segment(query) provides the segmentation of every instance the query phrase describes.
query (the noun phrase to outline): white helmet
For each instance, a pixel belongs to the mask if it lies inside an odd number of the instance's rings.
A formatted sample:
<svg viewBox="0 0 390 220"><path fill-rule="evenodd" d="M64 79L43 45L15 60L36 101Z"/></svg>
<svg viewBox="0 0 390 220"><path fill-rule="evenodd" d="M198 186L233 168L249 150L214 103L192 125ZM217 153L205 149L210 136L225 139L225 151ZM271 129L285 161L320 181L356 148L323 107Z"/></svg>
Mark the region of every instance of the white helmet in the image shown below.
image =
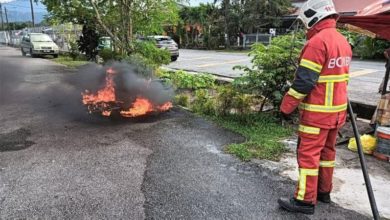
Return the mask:
<svg viewBox="0 0 390 220"><path fill-rule="evenodd" d="M303 22L307 29L311 28L317 23L323 19L331 15L337 14L334 4L332 0L309 0L305 3L304 3L300 9L298 17Z"/></svg>

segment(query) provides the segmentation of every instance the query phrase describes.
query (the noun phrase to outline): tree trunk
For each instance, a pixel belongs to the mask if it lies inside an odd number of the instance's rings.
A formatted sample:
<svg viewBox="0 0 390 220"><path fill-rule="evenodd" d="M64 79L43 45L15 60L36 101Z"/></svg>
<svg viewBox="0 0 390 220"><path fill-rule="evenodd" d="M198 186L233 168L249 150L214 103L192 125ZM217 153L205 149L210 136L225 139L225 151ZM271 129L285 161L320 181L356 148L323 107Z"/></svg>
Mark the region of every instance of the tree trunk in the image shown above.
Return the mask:
<svg viewBox="0 0 390 220"><path fill-rule="evenodd" d="M225 25L224 29L225 35L225 46L226 48L230 48L229 31L228 24L229 26L229 16L230 4L230 0L224 0L224 4L225 8L224 13L224 21Z"/></svg>
<svg viewBox="0 0 390 220"><path fill-rule="evenodd" d="M188 48L189 40L188 33L186 29L186 35L185 33L186 41L185 47Z"/></svg>
<svg viewBox="0 0 390 220"><path fill-rule="evenodd" d="M268 100L268 99L266 96L261 104L260 108L260 112L262 112L266 103Z"/></svg>
<svg viewBox="0 0 390 220"><path fill-rule="evenodd" d="M131 53L133 50L133 43L132 45L133 39L133 22L131 13L130 11L129 22L129 26L128 31L129 29L128 33L129 37L128 35L129 40L128 44L129 44L128 52Z"/></svg>
<svg viewBox="0 0 390 220"><path fill-rule="evenodd" d="M195 47L195 30L194 26L192 26L191 31L191 39L192 47Z"/></svg>
<svg viewBox="0 0 390 220"><path fill-rule="evenodd" d="M106 32L112 39L114 43L115 43L121 48L123 48L123 43L119 37L106 26L102 20L99 12L97 6L93 0L90 0L90 2L95 12L95 15L97 22Z"/></svg>
<svg viewBox="0 0 390 220"><path fill-rule="evenodd" d="M133 37L133 23L132 14L133 4L133 0L123 0L121 1L122 5L121 10L122 11L121 15L122 19L122 25L124 33L124 45L126 45L126 49L125 47L124 49L127 54L131 54L133 50L133 43L132 45Z"/></svg>

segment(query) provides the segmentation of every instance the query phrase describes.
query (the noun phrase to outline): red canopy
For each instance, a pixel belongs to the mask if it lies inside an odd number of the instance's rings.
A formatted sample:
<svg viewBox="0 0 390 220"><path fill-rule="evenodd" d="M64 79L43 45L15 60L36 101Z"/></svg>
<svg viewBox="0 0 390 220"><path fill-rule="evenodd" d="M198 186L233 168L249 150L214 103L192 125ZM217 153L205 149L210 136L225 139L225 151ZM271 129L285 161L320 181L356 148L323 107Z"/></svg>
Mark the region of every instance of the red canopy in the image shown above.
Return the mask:
<svg viewBox="0 0 390 220"><path fill-rule="evenodd" d="M378 37L390 40L390 0L378 0L378 1L368 6L360 11L354 16L344 16L340 17L339 22L348 24L362 28L370 31L376 34Z"/></svg>

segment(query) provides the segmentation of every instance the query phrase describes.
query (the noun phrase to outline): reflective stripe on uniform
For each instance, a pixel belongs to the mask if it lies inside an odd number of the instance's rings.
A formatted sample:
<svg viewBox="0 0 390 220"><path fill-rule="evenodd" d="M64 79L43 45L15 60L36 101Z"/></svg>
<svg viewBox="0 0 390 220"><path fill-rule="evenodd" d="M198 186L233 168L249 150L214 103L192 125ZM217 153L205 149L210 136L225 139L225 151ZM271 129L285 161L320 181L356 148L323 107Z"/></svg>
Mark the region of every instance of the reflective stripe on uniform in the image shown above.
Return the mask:
<svg viewBox="0 0 390 220"><path fill-rule="evenodd" d="M344 82L348 81L349 79L349 74L340 74L338 75L331 75L319 76L317 83L326 83L324 102L324 105L317 105L313 104L301 103L299 107L302 109L309 111L316 112L322 112L326 113L327 112L331 113L340 112L346 110L347 105L345 104L343 105L333 106L334 94L334 87L335 83Z"/></svg>
<svg viewBox="0 0 390 220"><path fill-rule="evenodd" d="M287 93L297 99L302 99L306 97L308 95L300 93L295 90L292 88L290 88Z"/></svg>
<svg viewBox="0 0 390 220"><path fill-rule="evenodd" d="M320 128L312 127L311 126L299 125L298 131L305 133L318 135L320 132Z"/></svg>
<svg viewBox="0 0 390 220"><path fill-rule="evenodd" d="M307 176L318 176L318 169L308 169L300 168L299 171L299 190L297 194L297 198L296 199L300 200L304 200L304 198L306 191L306 180Z"/></svg>
<svg viewBox="0 0 390 220"><path fill-rule="evenodd" d="M349 74L341 74L339 75L330 75L320 76L317 82L320 83L324 83L333 82L333 83L337 82L341 82L348 81L349 79Z"/></svg>
<svg viewBox="0 0 390 220"><path fill-rule="evenodd" d="M309 104L305 103L301 103L299 106L299 107L300 110L304 110L314 112L332 113L334 113L344 111L347 109L347 103L346 103L342 105L331 106L319 105Z"/></svg>
<svg viewBox="0 0 390 220"><path fill-rule="evenodd" d="M333 160L331 161L320 161L320 167L335 167L335 161Z"/></svg>
<svg viewBox="0 0 390 220"><path fill-rule="evenodd" d="M325 100L325 106L333 106L333 99L334 93L333 95L334 87L334 83L332 82L328 82L326 83Z"/></svg>
<svg viewBox="0 0 390 220"><path fill-rule="evenodd" d="M322 69L322 65L320 65L312 61L306 59L302 59L300 62L300 66L302 66L314 71L318 73L320 73Z"/></svg>

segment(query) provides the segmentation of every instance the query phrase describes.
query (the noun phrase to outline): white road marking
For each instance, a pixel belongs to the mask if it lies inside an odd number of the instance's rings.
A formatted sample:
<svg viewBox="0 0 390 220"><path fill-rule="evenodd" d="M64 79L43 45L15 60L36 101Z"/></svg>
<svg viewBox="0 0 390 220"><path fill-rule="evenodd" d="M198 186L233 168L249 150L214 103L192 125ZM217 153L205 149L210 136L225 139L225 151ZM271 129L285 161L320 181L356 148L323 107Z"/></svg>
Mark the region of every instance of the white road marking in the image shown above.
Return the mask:
<svg viewBox="0 0 390 220"><path fill-rule="evenodd" d="M200 65L196 66L199 68L207 67L216 66L227 64L239 63L242 62L250 60L247 58L245 59L232 60L223 62L216 63L212 63Z"/></svg>
<svg viewBox="0 0 390 220"><path fill-rule="evenodd" d="M209 59L213 57L198 57L196 58L180 58L180 61L185 61L200 60Z"/></svg>
<svg viewBox="0 0 390 220"><path fill-rule="evenodd" d="M350 72L350 76L351 78L360 76L376 72L378 72L378 70L372 69L362 69L364 70L353 71L355 72Z"/></svg>

